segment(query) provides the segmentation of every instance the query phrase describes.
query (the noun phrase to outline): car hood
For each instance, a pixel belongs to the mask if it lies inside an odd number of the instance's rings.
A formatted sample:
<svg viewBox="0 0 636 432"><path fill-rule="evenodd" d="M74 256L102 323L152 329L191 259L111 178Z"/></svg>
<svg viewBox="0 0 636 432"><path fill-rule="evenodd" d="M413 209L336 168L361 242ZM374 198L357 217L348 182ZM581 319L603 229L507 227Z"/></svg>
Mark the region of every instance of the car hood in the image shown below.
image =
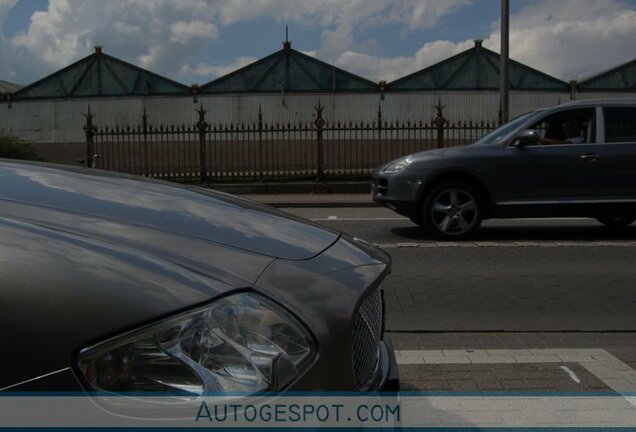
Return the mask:
<svg viewBox="0 0 636 432"><path fill-rule="evenodd" d="M58 167L36 164L14 163L5 161L0 163L0 200L23 204L50 211L50 222L55 223L57 214L64 213L86 218L93 218L97 224L111 223L129 227L130 232L139 229L152 229L185 238L216 243L271 257L295 260L309 259L327 248L337 240L339 234L263 205L229 195L200 188L180 186L102 171L68 168L63 170Z"/></svg>
<svg viewBox="0 0 636 432"><path fill-rule="evenodd" d="M458 145L454 146L445 148L435 149L428 150L412 154L411 156L414 160L418 160L431 159L448 156L452 156L463 153L470 150L471 146L467 145Z"/></svg>
<svg viewBox="0 0 636 432"><path fill-rule="evenodd" d="M0 328L4 329L0 344L0 389L69 366L71 353L90 343L212 300L220 295L252 287L272 262L303 263L338 241L339 235L257 204L225 195L110 174L83 170L61 170L53 167L0 161L0 262L2 285L0 292Z"/></svg>
<svg viewBox="0 0 636 432"><path fill-rule="evenodd" d="M450 147L437 149L432 149L410 154L391 161L382 166L379 167L374 174L382 173L388 167L400 160L407 158L411 159L411 163L406 168L406 170L420 169L422 164L427 164L432 161L435 162L449 158L460 156L477 148L476 146L466 145L459 145Z"/></svg>

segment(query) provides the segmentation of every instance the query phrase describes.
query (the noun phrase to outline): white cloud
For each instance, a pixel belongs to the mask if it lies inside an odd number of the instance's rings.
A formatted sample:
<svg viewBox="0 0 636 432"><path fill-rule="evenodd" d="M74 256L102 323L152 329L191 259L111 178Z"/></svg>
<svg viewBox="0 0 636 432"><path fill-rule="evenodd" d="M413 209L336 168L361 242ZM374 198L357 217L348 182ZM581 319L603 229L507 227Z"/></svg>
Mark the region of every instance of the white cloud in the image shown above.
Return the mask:
<svg viewBox="0 0 636 432"><path fill-rule="evenodd" d="M220 22L225 25L266 17L277 21L324 27L321 39L323 45L317 51L318 57L328 61L333 61L345 51L362 47L354 39L353 32L354 28L371 28L394 24L404 25L405 32L424 27L431 27L443 16L470 2L471 0L353 0L322 0L318 1L290 0L219 0L217 3Z"/></svg>
<svg viewBox="0 0 636 432"><path fill-rule="evenodd" d="M583 78L600 72L636 57L636 10L630 5L622 1L612 0L600 2L596 0L562 0L558 2L544 1L529 6L516 15L511 17L510 52L511 57L553 75L566 80L576 77ZM499 30L491 36L492 45L499 47Z"/></svg>
<svg viewBox="0 0 636 432"><path fill-rule="evenodd" d="M582 79L610 68L636 57L636 10L629 4L620 0L561 0L557 2L552 0L534 1L510 18L510 56L515 60L564 80L575 78ZM393 80L438 62L473 46L472 39L461 42L437 41L424 44L413 56L391 57L373 56L349 50L340 55L337 62L339 66L374 79ZM490 36L483 42L486 48L500 52L500 37L499 22L494 22Z"/></svg>
<svg viewBox="0 0 636 432"><path fill-rule="evenodd" d="M443 18L472 0L312 0L112 0L99 2L82 0L50 0L47 10L34 13L28 28L8 40L1 33L3 21L17 0L0 0L0 54L5 60L0 65L0 77L11 80L24 76L38 78L91 53L94 45L103 45L106 52L162 74L175 77L217 77L255 60L251 57L237 57L224 64L201 61L200 55L212 40L223 41L224 26L261 18L320 29L321 37L311 49L311 55L369 78L391 80L435 63L472 46L472 41L453 42L441 40L425 43L412 55L393 57L379 54L374 37L379 40L386 26L398 26L404 35L422 28L434 28ZM636 10L624 0L534 0L511 18L510 57L566 80L575 76L582 78L636 57ZM498 22L494 22L484 43L485 47L499 51ZM42 71L41 76L33 76L33 70ZM360 34L370 35L361 41Z"/></svg>
<svg viewBox="0 0 636 432"><path fill-rule="evenodd" d="M32 14L29 27L1 45L0 51L13 61L11 65L0 65L0 75L5 77L31 75L33 70L42 70L40 77L91 53L93 45L103 45L106 52L167 76L217 74L232 70L245 59L233 59L226 65L211 65L204 62L191 67L192 61L213 39L220 39L223 26L255 19L266 19L322 28L322 46L311 50L317 57L332 63L346 51L373 52L373 41L358 41L354 35L356 29L373 29L398 23L407 31L422 27L432 26L437 20L471 0L402 0L398 2L391 0L317 0L112 0L99 2L82 0L49 0L48 9ZM14 5L16 0L0 0L0 20L9 8Z"/></svg>
<svg viewBox="0 0 636 432"><path fill-rule="evenodd" d="M111 0L97 3L83 0L49 0L48 10L33 13L28 29L15 35L10 42L18 64L16 73L36 66L40 69L51 71L67 65L71 62L91 53L93 45L103 45L105 52L168 75L176 73L180 64L192 54L204 47L206 42L218 36L218 29L212 22L215 16L215 9L212 3L201 0ZM0 75L4 72L0 65Z"/></svg>
<svg viewBox="0 0 636 432"><path fill-rule="evenodd" d="M216 26L210 23L207 23L200 20L195 20L190 22L180 21L171 24L171 34L170 41L185 45L198 38L201 39L215 39L218 35L218 30Z"/></svg>
<svg viewBox="0 0 636 432"><path fill-rule="evenodd" d="M204 63L199 63L193 66L191 65L184 65L180 70L180 74L185 75L191 75L205 77L206 82L213 79L227 74L232 72L257 60L257 58L245 56L236 59L231 63L227 65L216 66Z"/></svg>
<svg viewBox="0 0 636 432"><path fill-rule="evenodd" d="M466 41L458 44L448 41L435 41L424 45L412 56L388 57L374 56L348 51L344 53L339 57L337 62L338 66L367 77L378 81L381 80L391 81L416 71L434 64L473 46L473 41Z"/></svg>
<svg viewBox="0 0 636 432"><path fill-rule="evenodd" d="M0 79L4 78L9 79L13 79L15 74L11 73L11 69L7 64L8 62L5 60L12 58L13 54L7 45L5 38L3 34L3 25L6 20L10 10L17 4L17 0L0 0L0 56L3 60L2 63L8 66L4 67L7 70L4 75L0 75ZM0 65L0 73L2 73L3 69L2 65Z"/></svg>
<svg viewBox="0 0 636 432"><path fill-rule="evenodd" d="M17 4L17 0L0 0L0 36L2 30L3 24L5 21L7 17L9 11Z"/></svg>

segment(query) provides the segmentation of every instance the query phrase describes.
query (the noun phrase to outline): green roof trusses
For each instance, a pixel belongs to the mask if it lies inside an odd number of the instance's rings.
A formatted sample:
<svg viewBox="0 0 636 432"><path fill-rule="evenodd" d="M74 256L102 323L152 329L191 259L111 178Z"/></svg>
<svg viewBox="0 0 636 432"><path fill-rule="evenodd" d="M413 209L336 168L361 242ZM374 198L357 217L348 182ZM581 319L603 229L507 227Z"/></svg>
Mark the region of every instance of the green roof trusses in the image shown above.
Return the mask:
<svg viewBox="0 0 636 432"><path fill-rule="evenodd" d="M636 59L582 81L577 84L577 89L584 91L588 90L593 91L604 91L629 90L636 91Z"/></svg>
<svg viewBox="0 0 636 432"><path fill-rule="evenodd" d="M0 93L4 94L5 93L11 93L15 92L21 88L22 88L22 86L18 84L13 83L1 80L0 81Z"/></svg>
<svg viewBox="0 0 636 432"><path fill-rule="evenodd" d="M389 90L398 91L427 90L495 90L499 89L500 69L500 55L481 46L481 41L476 40L474 47L429 67L389 83ZM510 90L532 90L565 91L570 89L567 83L516 61L510 60L509 64Z"/></svg>
<svg viewBox="0 0 636 432"><path fill-rule="evenodd" d="M106 96L138 96L180 94L189 94L189 87L105 54L101 52L101 47L96 47L95 53L84 58L32 84L22 88L13 95L14 99L40 99Z"/></svg>
<svg viewBox="0 0 636 432"><path fill-rule="evenodd" d="M227 75L210 82L200 87L200 93L236 93L299 92L346 92L350 91L359 92L377 91L377 83L358 76L292 49L290 42L285 42L283 49Z"/></svg>

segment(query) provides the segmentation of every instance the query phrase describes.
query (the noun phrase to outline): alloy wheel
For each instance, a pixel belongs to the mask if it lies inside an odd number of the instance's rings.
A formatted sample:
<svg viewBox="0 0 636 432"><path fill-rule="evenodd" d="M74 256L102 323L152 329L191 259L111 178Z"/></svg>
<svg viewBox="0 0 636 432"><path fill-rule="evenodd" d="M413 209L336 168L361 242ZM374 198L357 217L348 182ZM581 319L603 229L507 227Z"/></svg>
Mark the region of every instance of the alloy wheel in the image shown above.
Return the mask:
<svg viewBox="0 0 636 432"><path fill-rule="evenodd" d="M438 231L443 234L451 236L462 236L468 232L478 223L479 213L477 201L472 194L465 190L458 188L452 188L444 190L436 196L432 203L430 213L431 219Z"/></svg>

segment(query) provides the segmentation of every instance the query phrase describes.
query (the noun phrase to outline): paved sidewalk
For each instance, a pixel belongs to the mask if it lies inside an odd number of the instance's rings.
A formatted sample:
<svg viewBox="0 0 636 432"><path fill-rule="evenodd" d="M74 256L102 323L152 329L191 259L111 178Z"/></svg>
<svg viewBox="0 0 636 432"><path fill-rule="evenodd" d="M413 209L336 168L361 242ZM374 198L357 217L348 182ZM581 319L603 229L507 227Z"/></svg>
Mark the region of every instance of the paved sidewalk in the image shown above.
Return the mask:
<svg viewBox="0 0 636 432"><path fill-rule="evenodd" d="M632 392L636 390L636 348L633 333L388 333L394 344L400 374L402 390L480 392L504 391L521 392Z"/></svg>
<svg viewBox="0 0 636 432"><path fill-rule="evenodd" d="M250 199L274 206L280 208L322 208L327 207L331 208L338 207L376 207L377 205L372 201L371 194L308 194L246 194L240 196Z"/></svg>

